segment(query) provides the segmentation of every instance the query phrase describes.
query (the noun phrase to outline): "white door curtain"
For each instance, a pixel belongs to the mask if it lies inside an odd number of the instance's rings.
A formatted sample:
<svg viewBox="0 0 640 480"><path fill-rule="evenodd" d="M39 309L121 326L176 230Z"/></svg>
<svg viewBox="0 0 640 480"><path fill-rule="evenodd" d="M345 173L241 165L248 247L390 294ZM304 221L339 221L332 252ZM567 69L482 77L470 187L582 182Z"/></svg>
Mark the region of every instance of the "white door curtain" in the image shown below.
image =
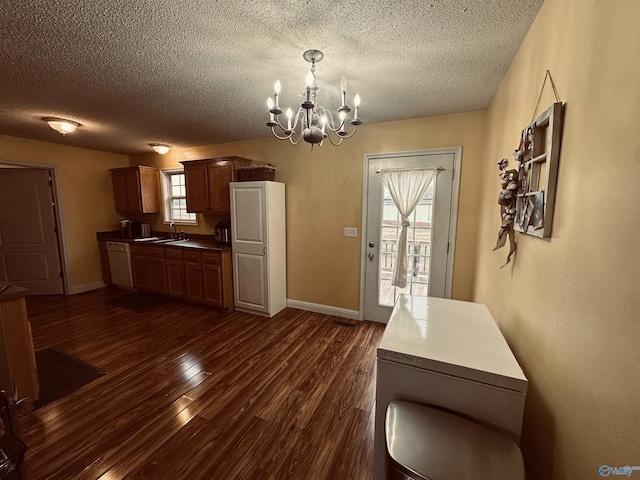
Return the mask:
<svg viewBox="0 0 640 480"><path fill-rule="evenodd" d="M382 182L388 189L401 216L402 227L397 246L391 285L401 288L405 288L407 284L407 228L411 225L409 218L412 213L437 175L437 169L415 170L382 171Z"/></svg>

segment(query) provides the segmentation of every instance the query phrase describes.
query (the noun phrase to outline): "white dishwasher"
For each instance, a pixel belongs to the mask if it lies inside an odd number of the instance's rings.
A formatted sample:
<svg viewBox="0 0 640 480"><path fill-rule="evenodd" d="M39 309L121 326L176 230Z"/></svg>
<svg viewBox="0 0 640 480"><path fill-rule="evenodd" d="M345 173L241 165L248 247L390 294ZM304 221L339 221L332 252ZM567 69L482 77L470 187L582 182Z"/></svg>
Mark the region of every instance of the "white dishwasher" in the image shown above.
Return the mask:
<svg viewBox="0 0 640 480"><path fill-rule="evenodd" d="M108 254L112 283L118 286L130 289L133 289L133 283L131 263L130 252L130 244L123 242L108 242L106 244Z"/></svg>

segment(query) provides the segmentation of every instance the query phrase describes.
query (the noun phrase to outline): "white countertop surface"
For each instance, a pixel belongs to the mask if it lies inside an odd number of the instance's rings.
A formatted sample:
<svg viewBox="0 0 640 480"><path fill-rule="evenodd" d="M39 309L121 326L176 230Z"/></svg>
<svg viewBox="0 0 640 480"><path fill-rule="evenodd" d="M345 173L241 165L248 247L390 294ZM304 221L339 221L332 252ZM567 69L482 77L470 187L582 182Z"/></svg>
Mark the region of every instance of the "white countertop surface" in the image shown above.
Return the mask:
<svg viewBox="0 0 640 480"><path fill-rule="evenodd" d="M421 297L401 294L396 303L378 348L378 358L431 370L442 374L454 376L526 393L527 380L487 307L483 304L431 297Z"/></svg>

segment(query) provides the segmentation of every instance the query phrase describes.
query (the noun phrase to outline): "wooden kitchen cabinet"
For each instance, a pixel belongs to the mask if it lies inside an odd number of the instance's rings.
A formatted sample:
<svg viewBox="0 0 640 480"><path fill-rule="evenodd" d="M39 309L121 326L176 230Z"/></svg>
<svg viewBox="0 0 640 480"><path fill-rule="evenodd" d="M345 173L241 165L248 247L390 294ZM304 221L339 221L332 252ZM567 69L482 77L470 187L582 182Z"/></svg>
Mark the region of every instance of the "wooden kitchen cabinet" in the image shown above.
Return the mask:
<svg viewBox="0 0 640 480"><path fill-rule="evenodd" d="M114 194L114 198L116 211L123 213L156 213L160 212L161 203L160 198L160 181L159 172L156 168L144 166L135 166L115 169L111 169Z"/></svg>
<svg viewBox="0 0 640 480"><path fill-rule="evenodd" d="M233 301L231 256L230 252L216 252L210 251L196 252L187 252L184 257L186 288L186 298L191 301L234 312Z"/></svg>
<svg viewBox="0 0 640 480"><path fill-rule="evenodd" d="M0 297L0 390L5 390L9 395L18 399L27 398L35 402L39 397L39 388L38 375L30 323L28 319L24 295L26 290L16 286L10 286Z"/></svg>
<svg viewBox="0 0 640 480"><path fill-rule="evenodd" d="M133 279L134 287L138 289L145 290L149 290L149 277L148 258L143 255L137 255L131 254L131 262Z"/></svg>
<svg viewBox="0 0 640 480"><path fill-rule="evenodd" d="M139 245L133 244L131 247L131 259L134 287L160 294L167 294L167 283L165 267L165 251L164 247L152 245Z"/></svg>
<svg viewBox="0 0 640 480"><path fill-rule="evenodd" d="M106 246L106 242L98 242L100 255L100 261L102 277L103 282L107 285L109 285L112 283L110 267L108 253Z"/></svg>
<svg viewBox="0 0 640 480"><path fill-rule="evenodd" d="M149 258L149 290L154 293L161 294L167 294L166 262L164 258Z"/></svg>
<svg viewBox="0 0 640 480"><path fill-rule="evenodd" d="M229 183L235 181L237 168L250 165L252 160L240 157L233 156L210 159L187 161L181 162L184 167L186 190L187 211L201 213L228 213L230 209L230 196Z"/></svg>
<svg viewBox="0 0 640 480"><path fill-rule="evenodd" d="M203 288L204 303L214 306L228 309L230 305L230 311L233 311L233 290L231 256L231 252L204 252L202 255L202 266Z"/></svg>
<svg viewBox="0 0 640 480"><path fill-rule="evenodd" d="M233 296L233 279L230 251L225 251L153 245L133 244L131 248L131 256L134 286L139 289L176 298L230 312L234 311Z"/></svg>
<svg viewBox="0 0 640 480"><path fill-rule="evenodd" d="M189 250L184 253L185 286L185 293L187 300L194 302L201 303L203 302L203 293L201 254L199 251Z"/></svg>
<svg viewBox="0 0 640 480"><path fill-rule="evenodd" d="M166 269L166 291L167 295L178 298L186 298L185 283L185 272L183 258L183 249L178 248L165 247Z"/></svg>

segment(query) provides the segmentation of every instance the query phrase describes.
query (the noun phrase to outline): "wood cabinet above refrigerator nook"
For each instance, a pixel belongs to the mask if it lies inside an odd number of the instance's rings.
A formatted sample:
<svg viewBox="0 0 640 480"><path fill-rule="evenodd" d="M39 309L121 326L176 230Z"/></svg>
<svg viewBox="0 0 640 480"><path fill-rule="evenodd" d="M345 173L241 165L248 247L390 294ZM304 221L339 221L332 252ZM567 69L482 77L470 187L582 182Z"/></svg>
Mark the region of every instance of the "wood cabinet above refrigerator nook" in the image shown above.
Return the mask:
<svg viewBox="0 0 640 480"><path fill-rule="evenodd" d="M237 168L250 165L253 160L234 156L209 159L186 161L180 162L184 167L186 190L187 211L193 213L230 213L230 196L229 183L235 181Z"/></svg>

